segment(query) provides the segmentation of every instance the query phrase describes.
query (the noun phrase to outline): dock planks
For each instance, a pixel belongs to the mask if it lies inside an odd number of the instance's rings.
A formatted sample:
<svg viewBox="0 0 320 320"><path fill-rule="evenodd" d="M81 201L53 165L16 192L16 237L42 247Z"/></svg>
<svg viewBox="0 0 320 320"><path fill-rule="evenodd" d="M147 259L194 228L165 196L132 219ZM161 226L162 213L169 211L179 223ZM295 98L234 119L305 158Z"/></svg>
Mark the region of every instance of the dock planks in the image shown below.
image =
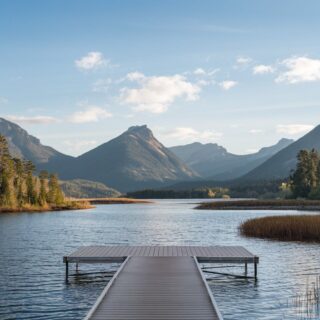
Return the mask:
<svg viewBox="0 0 320 320"><path fill-rule="evenodd" d="M197 261L191 257L155 257L135 256L128 258L119 274L115 279L112 285L104 292L100 298L100 302L91 311L85 319L100 320L142 320L146 319L163 320L171 319L188 320L209 320L222 319L216 306L210 295L197 266Z"/></svg>
<svg viewBox="0 0 320 320"><path fill-rule="evenodd" d="M63 258L66 265L66 279L68 283L68 263L97 263L122 262L121 266L107 285L84 320L169 320L209 320L222 319L216 303L201 270L199 263L244 263L246 272L248 263L254 264L254 278L257 279L257 264L260 259L242 246L84 246Z"/></svg>
<svg viewBox="0 0 320 320"><path fill-rule="evenodd" d="M64 257L64 261L73 262L88 262L119 261L124 261L127 256L137 256L146 257L159 256L166 257L171 256L175 257L180 256L193 256L197 257L199 261L218 262L246 262L251 263L258 262L258 258L243 247L239 246L159 246L84 246L69 255Z"/></svg>

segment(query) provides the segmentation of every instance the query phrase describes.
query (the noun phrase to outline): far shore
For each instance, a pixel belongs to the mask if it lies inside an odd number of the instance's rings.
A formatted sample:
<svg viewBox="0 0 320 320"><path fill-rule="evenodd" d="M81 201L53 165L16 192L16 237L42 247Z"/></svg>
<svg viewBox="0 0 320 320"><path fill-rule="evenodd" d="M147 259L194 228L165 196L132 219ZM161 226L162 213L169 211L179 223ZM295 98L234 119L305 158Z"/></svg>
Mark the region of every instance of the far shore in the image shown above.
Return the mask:
<svg viewBox="0 0 320 320"><path fill-rule="evenodd" d="M148 200L144 200L129 198L84 198L82 199L72 199L72 201L79 202L87 202L91 204L91 205L110 204L144 204L142 203L148 204L153 202Z"/></svg>
<svg viewBox="0 0 320 320"><path fill-rule="evenodd" d="M320 211L320 200L308 200L286 199L281 199L279 200L235 200L211 202L205 202L198 205L195 209L220 210L290 210L313 211Z"/></svg>

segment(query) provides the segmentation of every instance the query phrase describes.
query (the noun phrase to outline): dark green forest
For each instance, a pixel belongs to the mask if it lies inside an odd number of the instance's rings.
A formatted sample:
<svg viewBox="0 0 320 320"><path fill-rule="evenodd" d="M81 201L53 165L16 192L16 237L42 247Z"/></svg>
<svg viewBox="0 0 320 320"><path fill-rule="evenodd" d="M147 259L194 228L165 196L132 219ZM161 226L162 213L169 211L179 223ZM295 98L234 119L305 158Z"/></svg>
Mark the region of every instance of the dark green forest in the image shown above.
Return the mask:
<svg viewBox="0 0 320 320"><path fill-rule="evenodd" d="M53 206L60 206L65 204L65 199L60 187L57 175L49 173L45 171L40 172L38 176L34 175L35 167L31 161L24 160L12 157L10 154L8 144L6 138L0 134L0 207L3 208L17 209L22 208L49 208Z"/></svg>
<svg viewBox="0 0 320 320"><path fill-rule="evenodd" d="M306 150L302 150L298 153L297 158L297 165L296 169L292 174L290 178L290 188L292 192L292 197L295 198L320 199L320 156L318 152L314 149L310 151Z"/></svg>

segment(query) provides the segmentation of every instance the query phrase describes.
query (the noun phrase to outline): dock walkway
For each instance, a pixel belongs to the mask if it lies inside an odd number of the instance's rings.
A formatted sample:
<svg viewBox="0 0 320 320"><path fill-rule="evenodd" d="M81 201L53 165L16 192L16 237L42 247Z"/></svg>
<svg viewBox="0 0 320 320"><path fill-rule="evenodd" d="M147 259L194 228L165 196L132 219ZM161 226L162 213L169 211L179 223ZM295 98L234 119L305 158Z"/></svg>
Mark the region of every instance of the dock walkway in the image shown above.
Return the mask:
<svg viewBox="0 0 320 320"><path fill-rule="evenodd" d="M66 265L66 277L68 277L68 263L97 263L122 262L121 266L105 288L84 320L140 320L152 319L157 320L208 320L223 319L214 298L199 266L199 262L212 263L244 263L246 267L248 263L254 263L255 279L257 275L257 265L259 258L242 247L236 247L213 246L208 247L190 246L92 246L88 247L82 247L73 253L63 258Z"/></svg>

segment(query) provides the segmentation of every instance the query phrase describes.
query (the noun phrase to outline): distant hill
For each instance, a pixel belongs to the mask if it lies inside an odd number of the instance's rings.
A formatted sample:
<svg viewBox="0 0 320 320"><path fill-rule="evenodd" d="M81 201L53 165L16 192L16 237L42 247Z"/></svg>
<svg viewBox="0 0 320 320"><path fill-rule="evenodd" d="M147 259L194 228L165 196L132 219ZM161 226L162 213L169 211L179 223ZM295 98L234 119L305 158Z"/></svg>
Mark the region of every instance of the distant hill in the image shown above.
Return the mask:
<svg viewBox="0 0 320 320"><path fill-rule="evenodd" d="M299 151L303 149L311 150L313 148L320 151L320 124L318 126L298 140L288 146L277 153L262 164L251 171L247 174L241 177L240 181L255 180L267 180L285 178L289 176L291 171L296 167L296 157Z"/></svg>
<svg viewBox="0 0 320 320"><path fill-rule="evenodd" d="M245 174L255 168L282 149L286 147L294 141L290 139L282 139L276 144L269 147L264 147L255 153L246 155L238 155L230 153L223 147L212 143L204 144L198 143L198 142L182 146L171 147L170 150L195 171L199 173L203 178L216 181L225 180L229 180L237 178Z"/></svg>
<svg viewBox="0 0 320 320"><path fill-rule="evenodd" d="M60 185L66 197L79 198L108 198L117 197L122 194L116 190L109 187L102 183L92 181L77 179L74 180L60 181Z"/></svg>
<svg viewBox="0 0 320 320"><path fill-rule="evenodd" d="M175 155L157 140L146 126L134 126L119 136L76 158L72 163L72 165L60 171L61 178L70 179L78 178L97 181L104 183L123 192L130 191L142 188L149 188L178 181L191 179L199 177L196 173L190 169Z"/></svg>
<svg viewBox="0 0 320 320"><path fill-rule="evenodd" d="M12 156L24 159L30 160L38 167L45 165L54 162L60 163L61 162L68 162L74 158L66 155L65 155L50 147L42 145L39 140L33 136L28 134L28 132L16 124L0 117L0 134L6 137L9 145L10 152Z"/></svg>

